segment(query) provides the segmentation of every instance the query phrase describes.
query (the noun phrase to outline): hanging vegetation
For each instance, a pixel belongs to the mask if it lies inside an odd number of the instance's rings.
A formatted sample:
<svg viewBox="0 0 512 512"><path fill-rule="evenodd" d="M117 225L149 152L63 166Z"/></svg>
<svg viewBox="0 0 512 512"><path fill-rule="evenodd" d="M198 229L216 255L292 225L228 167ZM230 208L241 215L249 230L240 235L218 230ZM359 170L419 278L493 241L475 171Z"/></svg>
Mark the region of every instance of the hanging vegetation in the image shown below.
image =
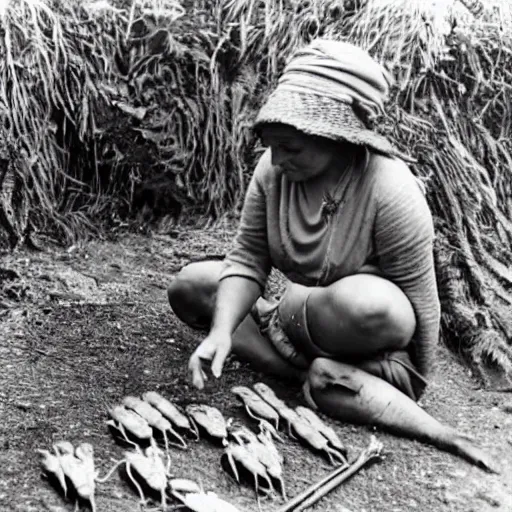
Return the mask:
<svg viewBox="0 0 512 512"><path fill-rule="evenodd" d="M489 365L512 374L512 132L512 10L508 0L299 0L67 0L11 0L0 16L0 230L4 243L14 246L30 238L31 229L51 230L67 240L121 220L140 210L178 222L183 209L214 219L240 206L247 180L257 156L250 127L257 109L293 50L317 36L349 40L364 47L393 70L397 80L387 118L380 120L377 127L417 161L412 170L425 182L437 229L436 256L443 311L443 336L448 344L468 358L484 379Z"/></svg>

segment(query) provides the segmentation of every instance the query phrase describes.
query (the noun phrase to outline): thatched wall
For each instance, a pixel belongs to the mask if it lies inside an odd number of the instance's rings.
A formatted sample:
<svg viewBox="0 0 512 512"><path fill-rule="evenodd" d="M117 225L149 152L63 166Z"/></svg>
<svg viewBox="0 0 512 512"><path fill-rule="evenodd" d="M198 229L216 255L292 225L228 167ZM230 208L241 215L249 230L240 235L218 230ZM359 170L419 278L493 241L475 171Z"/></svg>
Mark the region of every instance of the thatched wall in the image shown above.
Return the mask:
<svg viewBox="0 0 512 512"><path fill-rule="evenodd" d="M481 369L489 360L508 372L512 371L512 222L511 92L512 88L512 14L508 0L480 2L475 0L427 2L421 0L303 1L281 0L167 0L70 2L51 0L35 5L28 0L13 0L0 19L0 109L4 139L17 163L9 165L10 181L25 185L15 202L29 207L13 213L13 188L4 187L0 215L4 229L19 232L5 240L20 244L29 226L52 230L69 239L101 220L113 226L146 204L145 211L178 219L183 210L215 219L240 206L247 178L256 159L250 125L257 108L293 49L318 35L346 39L359 43L392 68L398 80L387 118L378 123L379 129L417 160L412 170L425 181L438 235L436 251L443 308L443 335L457 351L461 351Z"/></svg>

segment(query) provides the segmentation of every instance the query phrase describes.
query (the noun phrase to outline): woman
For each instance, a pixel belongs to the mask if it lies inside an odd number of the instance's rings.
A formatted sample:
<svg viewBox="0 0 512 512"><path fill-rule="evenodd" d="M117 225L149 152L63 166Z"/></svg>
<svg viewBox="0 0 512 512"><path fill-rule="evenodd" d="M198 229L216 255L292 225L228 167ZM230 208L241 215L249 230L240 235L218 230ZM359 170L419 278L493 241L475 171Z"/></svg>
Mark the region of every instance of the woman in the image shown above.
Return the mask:
<svg viewBox="0 0 512 512"><path fill-rule="evenodd" d="M421 396L431 370L439 331L440 311L433 260L433 226L431 214L417 181L390 142L370 129L363 119L381 114L391 86L389 74L364 51L347 43L319 39L295 54L284 71L277 86L259 112L254 128L267 148L259 162L248 188L238 233L224 262L192 263L183 269L169 288L170 306L181 319L196 327L210 327L209 333L190 357L189 368L194 386L203 388L205 376L203 365L210 360L213 373L217 378L230 351L264 371L303 382L308 403L338 418L357 421L368 419L368 403L362 403L357 394L363 388L376 396L385 388L392 396L404 394L415 401ZM272 266L281 270L291 282L277 305L260 298Z"/></svg>

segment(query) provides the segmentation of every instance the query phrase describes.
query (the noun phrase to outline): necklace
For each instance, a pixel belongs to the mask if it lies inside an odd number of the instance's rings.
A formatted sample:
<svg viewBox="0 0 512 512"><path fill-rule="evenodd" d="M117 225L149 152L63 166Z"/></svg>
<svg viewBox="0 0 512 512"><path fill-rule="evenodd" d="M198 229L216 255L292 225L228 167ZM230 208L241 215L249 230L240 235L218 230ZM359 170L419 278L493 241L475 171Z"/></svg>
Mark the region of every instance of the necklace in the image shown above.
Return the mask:
<svg viewBox="0 0 512 512"><path fill-rule="evenodd" d="M333 216L338 210L341 204L342 198L338 200L334 199L327 191L324 196L321 206L321 216L326 220Z"/></svg>
<svg viewBox="0 0 512 512"><path fill-rule="evenodd" d="M356 183L360 182L368 166L370 154L367 148L364 148L360 151L356 151L342 173L338 182L332 194L328 191L324 193L321 205L321 216L325 221L329 221L343 206L346 201L346 196L352 182L352 175L357 166L357 176ZM338 195L339 189L344 186L343 192ZM335 198L339 195L338 199Z"/></svg>
<svg viewBox="0 0 512 512"><path fill-rule="evenodd" d="M321 217L327 221L333 217L345 201L346 192L351 178L346 174L350 173L353 168L354 162L356 158L356 155L354 155L342 173L334 190L332 193L328 191L324 193L321 205ZM345 189L338 199L336 198L340 189L343 184L345 184ZM349 178L346 181L345 178Z"/></svg>

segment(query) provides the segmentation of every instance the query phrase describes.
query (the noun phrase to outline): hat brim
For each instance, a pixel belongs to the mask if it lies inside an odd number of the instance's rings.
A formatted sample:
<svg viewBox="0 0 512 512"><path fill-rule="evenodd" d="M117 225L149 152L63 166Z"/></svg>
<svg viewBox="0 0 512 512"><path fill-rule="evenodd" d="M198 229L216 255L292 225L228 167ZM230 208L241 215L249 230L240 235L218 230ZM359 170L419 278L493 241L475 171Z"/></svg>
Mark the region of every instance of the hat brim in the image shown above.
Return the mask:
<svg viewBox="0 0 512 512"><path fill-rule="evenodd" d="M265 124L272 123L280 123L289 125L306 134L313 135L335 140L343 140L358 145L363 145L382 153L399 156L399 151L383 136L367 128L354 112L351 105L332 98L278 88L269 97L258 113L254 126L257 131Z"/></svg>

